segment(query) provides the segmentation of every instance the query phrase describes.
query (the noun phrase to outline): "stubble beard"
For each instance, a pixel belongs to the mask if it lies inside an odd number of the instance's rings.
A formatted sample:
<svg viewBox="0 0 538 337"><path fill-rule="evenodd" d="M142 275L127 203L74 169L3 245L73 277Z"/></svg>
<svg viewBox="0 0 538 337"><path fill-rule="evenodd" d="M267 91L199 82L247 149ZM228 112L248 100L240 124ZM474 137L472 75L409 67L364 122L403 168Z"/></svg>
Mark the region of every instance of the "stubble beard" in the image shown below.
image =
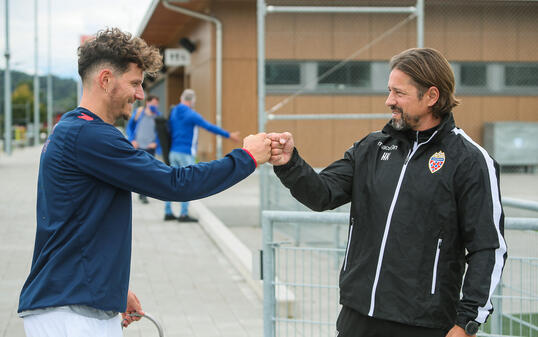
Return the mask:
<svg viewBox="0 0 538 337"><path fill-rule="evenodd" d="M419 117L411 117L400 108L396 106L391 106L391 110L396 110L400 113L400 118L398 119L393 117L391 120L391 124L394 129L399 131L403 131L413 129L419 124Z"/></svg>
<svg viewBox="0 0 538 337"><path fill-rule="evenodd" d="M391 106L391 110L396 110L400 113L400 118L396 118L392 117L390 122L392 127L396 130L401 131L410 129L410 125L408 123L406 119L407 115L404 113L402 109L396 106Z"/></svg>

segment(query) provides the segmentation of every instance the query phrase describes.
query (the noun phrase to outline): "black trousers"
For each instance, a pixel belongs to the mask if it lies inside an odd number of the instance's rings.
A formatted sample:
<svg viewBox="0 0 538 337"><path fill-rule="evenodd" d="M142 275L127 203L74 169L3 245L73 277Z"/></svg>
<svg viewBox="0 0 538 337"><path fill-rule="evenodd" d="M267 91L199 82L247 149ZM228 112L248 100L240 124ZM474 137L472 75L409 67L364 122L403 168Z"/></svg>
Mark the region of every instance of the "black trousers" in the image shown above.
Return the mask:
<svg viewBox="0 0 538 337"><path fill-rule="evenodd" d="M349 307L343 306L337 321L337 337L445 337L448 332L442 329L437 329L413 326L379 319L360 314Z"/></svg>

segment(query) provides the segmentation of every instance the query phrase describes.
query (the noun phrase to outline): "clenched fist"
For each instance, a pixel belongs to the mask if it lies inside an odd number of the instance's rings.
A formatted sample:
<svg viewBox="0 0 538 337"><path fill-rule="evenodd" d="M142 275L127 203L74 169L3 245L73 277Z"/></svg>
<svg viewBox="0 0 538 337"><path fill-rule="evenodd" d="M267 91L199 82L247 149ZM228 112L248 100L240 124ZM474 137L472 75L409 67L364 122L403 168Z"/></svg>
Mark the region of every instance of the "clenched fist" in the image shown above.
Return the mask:
<svg viewBox="0 0 538 337"><path fill-rule="evenodd" d="M243 139L243 148L247 150L253 156L256 161L258 165L260 165L268 161L271 156L271 139L267 138L265 133L259 133L255 135L249 135Z"/></svg>
<svg viewBox="0 0 538 337"><path fill-rule="evenodd" d="M272 165L277 166L283 165L289 162L293 153L294 146L294 142L292 134L288 132L282 133L271 133L266 135L271 141L271 157L269 161Z"/></svg>

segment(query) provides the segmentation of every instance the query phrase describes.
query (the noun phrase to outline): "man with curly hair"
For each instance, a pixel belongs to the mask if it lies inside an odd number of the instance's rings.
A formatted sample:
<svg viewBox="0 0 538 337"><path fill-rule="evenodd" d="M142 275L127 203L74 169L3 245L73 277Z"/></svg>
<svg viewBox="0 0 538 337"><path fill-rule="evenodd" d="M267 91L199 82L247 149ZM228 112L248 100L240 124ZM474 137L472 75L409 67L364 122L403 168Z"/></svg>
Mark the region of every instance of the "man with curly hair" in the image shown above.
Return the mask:
<svg viewBox="0 0 538 337"><path fill-rule="evenodd" d="M162 59L157 49L149 46L141 39L116 29L107 29L97 33L96 37L79 47L79 71L83 84L83 95L79 107L65 114L56 126L43 147L40 162L37 199L37 229L31 270L21 292L18 311L23 318L26 336L112 337L121 336L121 323L125 326L140 318L130 314L143 314L140 303L129 287L132 229L132 204L131 191L162 200L186 201L205 197L220 192L245 178L270 157L270 141L264 134L250 135L243 140L243 149L235 149L223 159L182 168L169 167L145 152L134 147L113 124L118 118L129 119L134 101L145 99L142 85L144 74L158 71L162 65Z"/></svg>

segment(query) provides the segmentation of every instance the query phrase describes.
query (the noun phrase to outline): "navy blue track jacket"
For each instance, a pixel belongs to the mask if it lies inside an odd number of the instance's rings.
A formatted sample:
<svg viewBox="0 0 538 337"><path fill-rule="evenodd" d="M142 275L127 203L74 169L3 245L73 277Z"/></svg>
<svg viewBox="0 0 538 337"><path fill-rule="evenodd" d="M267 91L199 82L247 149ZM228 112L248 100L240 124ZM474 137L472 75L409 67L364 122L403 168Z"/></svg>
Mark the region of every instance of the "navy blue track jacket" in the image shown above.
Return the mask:
<svg viewBox="0 0 538 337"><path fill-rule="evenodd" d="M136 150L118 129L102 120L90 111L79 107L63 116L44 145L42 151L38 178L37 227L32 267L21 293L18 311L77 304L90 306L97 309L121 312L125 311L129 284L132 232L132 206L131 191L162 200L185 201L202 198L222 191L245 178L255 170L256 163L248 152L240 149L234 150L223 159L182 168L169 167L140 150Z"/></svg>

